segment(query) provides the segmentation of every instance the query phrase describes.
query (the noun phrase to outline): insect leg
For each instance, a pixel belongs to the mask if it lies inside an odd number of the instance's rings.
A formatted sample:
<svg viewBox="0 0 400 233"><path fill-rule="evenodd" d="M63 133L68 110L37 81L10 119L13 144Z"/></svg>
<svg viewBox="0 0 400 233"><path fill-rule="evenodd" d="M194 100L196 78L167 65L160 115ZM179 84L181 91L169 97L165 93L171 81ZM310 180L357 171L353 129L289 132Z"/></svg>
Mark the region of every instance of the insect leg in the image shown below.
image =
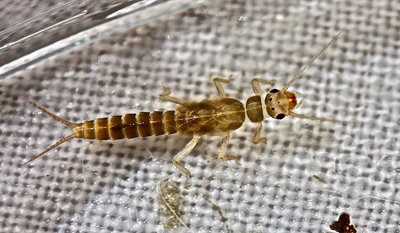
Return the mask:
<svg viewBox="0 0 400 233"><path fill-rule="evenodd" d="M182 160L190 153L200 140L201 136L199 136L195 135L190 142L188 142L184 148L176 155L175 155L173 159L173 163L177 169L178 168L181 171L186 175L187 175L187 179L185 183L185 188L188 189L188 183L191 176L191 172L189 170L179 163Z"/></svg>
<svg viewBox="0 0 400 233"><path fill-rule="evenodd" d="M170 96L171 92L161 83L160 85L164 88L164 93L159 94L159 99L166 101L172 102L187 107L189 106L186 101L184 101L175 97Z"/></svg>
<svg viewBox="0 0 400 233"><path fill-rule="evenodd" d="M222 141L218 156L218 159L222 161L224 161L235 160L235 161L239 166L241 165L237 159L236 160L236 156L227 156L226 153L230 137L230 134L226 134L222 139Z"/></svg>
<svg viewBox="0 0 400 233"><path fill-rule="evenodd" d="M254 93L257 95L261 95L261 90L260 83L267 84L272 84L276 82L276 80L274 79L270 80L266 80L257 78L254 78L252 81L252 85Z"/></svg>
<svg viewBox="0 0 400 233"><path fill-rule="evenodd" d="M224 88L222 86L221 82L224 83L230 83L231 79L233 75L230 75L228 79L225 79L217 77L213 78L213 82L220 96L224 97L226 96L225 93Z"/></svg>
<svg viewBox="0 0 400 233"><path fill-rule="evenodd" d="M255 133L253 139L253 144L259 144L263 142L266 144L267 144L267 141L265 137L260 138L262 127L262 123L260 122L258 122L254 124L257 124L257 129L256 127Z"/></svg>

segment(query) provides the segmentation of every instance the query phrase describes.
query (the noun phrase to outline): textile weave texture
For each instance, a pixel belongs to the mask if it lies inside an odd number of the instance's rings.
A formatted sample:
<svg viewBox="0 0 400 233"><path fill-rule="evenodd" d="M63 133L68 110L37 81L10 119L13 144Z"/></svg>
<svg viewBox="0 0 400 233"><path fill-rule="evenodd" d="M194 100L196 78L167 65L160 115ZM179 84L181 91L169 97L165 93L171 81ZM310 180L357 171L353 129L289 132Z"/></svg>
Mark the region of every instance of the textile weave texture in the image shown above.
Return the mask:
<svg viewBox="0 0 400 233"><path fill-rule="evenodd" d="M400 232L400 198L399 193L400 169L399 144L400 128L400 6L397 1L291 1L210 1L146 20L141 23L97 38L50 56L0 80L0 194L0 232L167 232L159 193L164 181L177 185L175 190L181 197L180 216L184 224L175 232L334 232L328 227L343 212L348 213L358 232ZM227 96L244 101L254 94L251 83L252 78L276 79L275 85L262 85L264 99L268 88L282 88L343 29L342 34L304 73L288 90L304 93L304 102L295 112L306 115L354 122L345 124L295 118L289 116L282 120L267 118L263 123L262 136L267 137L267 144L253 145L252 140L256 125L248 123L232 133L227 154L238 156L240 167L234 161L220 162L217 157L222 137L204 136L194 150L182 162L192 173L191 188L184 190L185 176L173 166L172 159L191 139L175 135L112 141L71 140L26 165L22 164L70 133L70 129L27 103L32 101L66 120L74 122L143 111L175 109L176 104L160 100L157 95L163 92L162 83L179 99L197 101L218 95L211 78L232 76L232 82L223 85ZM83 31L103 30L104 24ZM57 45L50 45L42 49L43 53ZM67 38L62 41L68 43L73 38Z"/></svg>

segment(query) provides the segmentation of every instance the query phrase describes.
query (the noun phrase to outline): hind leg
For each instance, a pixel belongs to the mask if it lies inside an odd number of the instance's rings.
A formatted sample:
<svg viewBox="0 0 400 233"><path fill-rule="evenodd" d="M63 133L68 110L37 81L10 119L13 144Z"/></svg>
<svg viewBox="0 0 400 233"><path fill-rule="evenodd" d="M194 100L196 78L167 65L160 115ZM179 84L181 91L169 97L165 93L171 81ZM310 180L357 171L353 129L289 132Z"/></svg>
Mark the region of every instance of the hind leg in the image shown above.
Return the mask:
<svg viewBox="0 0 400 233"><path fill-rule="evenodd" d="M166 101L172 102L183 106L187 107L189 106L187 102L183 100L179 99L175 97L170 96L171 92L161 83L160 85L163 87L164 91L163 93L159 94L159 99Z"/></svg>
<svg viewBox="0 0 400 233"><path fill-rule="evenodd" d="M187 143L185 147L176 155L175 155L173 159L173 163L175 166L177 168L187 176L187 178L185 184L185 188L188 189L188 185L190 177L191 177L191 172L185 167L181 164L179 162L183 160L193 149L197 144L199 141L201 137L195 135L191 141Z"/></svg>

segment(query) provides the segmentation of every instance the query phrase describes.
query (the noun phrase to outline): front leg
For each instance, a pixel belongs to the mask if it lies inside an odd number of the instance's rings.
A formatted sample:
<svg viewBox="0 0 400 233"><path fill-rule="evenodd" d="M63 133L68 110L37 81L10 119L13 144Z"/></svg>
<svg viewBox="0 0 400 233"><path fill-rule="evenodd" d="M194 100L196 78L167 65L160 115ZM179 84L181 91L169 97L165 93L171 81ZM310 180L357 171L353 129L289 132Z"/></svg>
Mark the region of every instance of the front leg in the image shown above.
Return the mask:
<svg viewBox="0 0 400 233"><path fill-rule="evenodd" d="M230 83L231 79L233 75L230 75L228 79L225 79L217 77L213 78L213 82L217 90L217 91L221 97L225 97L226 96L225 93L224 88L222 86L221 82L224 83Z"/></svg>
<svg viewBox="0 0 400 233"><path fill-rule="evenodd" d="M259 144L263 142L266 144L267 144L267 141L265 137L260 138L261 134L262 127L262 123L260 122L255 123L257 124L257 129L256 127L255 133L253 139L253 144Z"/></svg>
<svg viewBox="0 0 400 233"><path fill-rule="evenodd" d="M191 176L191 172L185 167L181 164L179 162L185 158L193 149L197 144L199 141L201 137L196 135L195 135L190 142L188 142L184 148L176 155L175 155L173 159L173 163L175 166L177 168L184 173L187 177L185 184L185 188L188 189L188 186L189 180Z"/></svg>
<svg viewBox="0 0 400 233"><path fill-rule="evenodd" d="M222 141L218 156L218 159L222 161L224 161L235 160L235 161L239 166L241 165L237 159L236 156L227 156L226 153L229 142L230 136L230 134L226 134L223 138Z"/></svg>
<svg viewBox="0 0 400 233"><path fill-rule="evenodd" d="M276 80L274 79L270 80L266 80L257 78L254 78L252 81L252 85L254 93L257 95L261 95L261 90L260 83L267 84L272 84L276 82Z"/></svg>

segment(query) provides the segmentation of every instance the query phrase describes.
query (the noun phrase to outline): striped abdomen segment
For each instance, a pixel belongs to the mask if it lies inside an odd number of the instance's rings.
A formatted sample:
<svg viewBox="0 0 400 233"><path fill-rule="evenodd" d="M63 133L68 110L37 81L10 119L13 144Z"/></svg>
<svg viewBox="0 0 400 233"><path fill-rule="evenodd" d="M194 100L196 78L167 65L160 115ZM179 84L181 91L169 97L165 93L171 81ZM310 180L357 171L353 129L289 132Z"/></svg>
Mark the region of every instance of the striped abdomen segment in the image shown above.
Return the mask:
<svg viewBox="0 0 400 233"><path fill-rule="evenodd" d="M173 134L177 132L175 120L175 111L155 111L151 112L141 112L137 114L127 114L123 116L114 116L107 118L99 118L93 121L87 121L83 123L77 124L73 127L73 132L77 138L104 140L114 140L126 138L145 137L154 135L154 136L166 134Z"/></svg>

